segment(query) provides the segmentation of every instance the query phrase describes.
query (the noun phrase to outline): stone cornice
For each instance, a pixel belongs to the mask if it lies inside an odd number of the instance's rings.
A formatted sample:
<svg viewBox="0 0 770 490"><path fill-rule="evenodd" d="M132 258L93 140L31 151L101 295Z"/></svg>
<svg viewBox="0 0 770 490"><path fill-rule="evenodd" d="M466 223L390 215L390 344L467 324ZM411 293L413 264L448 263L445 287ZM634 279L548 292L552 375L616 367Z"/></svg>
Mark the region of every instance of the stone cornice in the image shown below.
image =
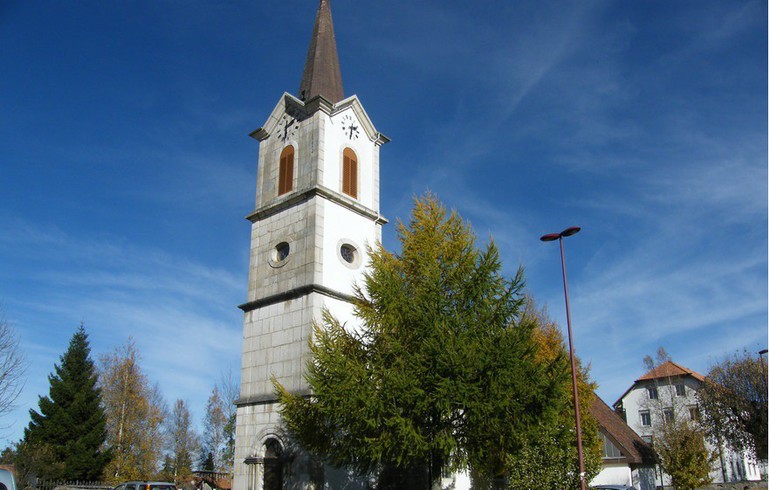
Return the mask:
<svg viewBox="0 0 770 490"><path fill-rule="evenodd" d="M351 295L317 284L310 284L295 288L239 305L238 307L245 312L248 312L266 306L294 299L314 293L317 293L329 297L348 302L353 302L355 298Z"/></svg>
<svg viewBox="0 0 770 490"><path fill-rule="evenodd" d="M273 393L269 394L257 395L237 399L234 403L237 407L252 406L265 405L277 403L279 402L277 396ZM303 390L292 393L292 394L301 396L307 398L311 396L309 390Z"/></svg>
<svg viewBox="0 0 770 490"><path fill-rule="evenodd" d="M375 211L361 204L354 200L332 190L324 186L317 185L303 191L291 194L287 197L277 202L257 209L245 217L253 223L260 221L276 214L288 208L298 205L307 201L316 196L323 198L340 205L360 215L373 221L377 224L382 225L388 223L387 219Z"/></svg>

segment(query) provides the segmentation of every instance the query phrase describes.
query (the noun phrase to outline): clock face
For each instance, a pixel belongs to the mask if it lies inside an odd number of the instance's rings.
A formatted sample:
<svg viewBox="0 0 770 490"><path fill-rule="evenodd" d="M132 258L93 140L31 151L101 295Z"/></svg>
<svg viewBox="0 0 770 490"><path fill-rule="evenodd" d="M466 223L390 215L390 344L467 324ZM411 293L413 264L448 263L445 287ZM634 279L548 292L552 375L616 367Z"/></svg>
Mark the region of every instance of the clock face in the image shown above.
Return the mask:
<svg viewBox="0 0 770 490"><path fill-rule="evenodd" d="M276 136L284 142L291 137L295 135L298 128L299 128L299 124L297 120L285 113L280 120L276 132Z"/></svg>
<svg viewBox="0 0 770 490"><path fill-rule="evenodd" d="M341 120L343 132L348 139L353 140L358 139L360 133L360 129L359 125L355 119L350 114L346 114Z"/></svg>

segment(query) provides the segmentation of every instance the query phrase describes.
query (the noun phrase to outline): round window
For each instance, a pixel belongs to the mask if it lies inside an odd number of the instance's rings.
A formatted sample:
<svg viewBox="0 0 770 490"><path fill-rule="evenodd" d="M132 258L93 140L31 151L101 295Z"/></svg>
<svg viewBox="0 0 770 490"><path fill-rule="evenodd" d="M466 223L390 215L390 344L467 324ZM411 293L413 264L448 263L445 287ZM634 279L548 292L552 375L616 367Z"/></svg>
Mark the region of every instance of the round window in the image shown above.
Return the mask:
<svg viewBox="0 0 770 490"><path fill-rule="evenodd" d="M348 239L341 239L337 245L337 257L344 266L351 269L357 269L361 266L362 260L360 249L357 244Z"/></svg>
<svg viewBox="0 0 770 490"><path fill-rule="evenodd" d="M340 254L344 261L350 264L354 263L356 259L356 249L352 245L348 244L343 244L340 248Z"/></svg>
<svg viewBox="0 0 770 490"><path fill-rule="evenodd" d="M282 267L287 264L290 258L291 246L289 241L282 241L277 244L269 251L268 260L269 265L274 268Z"/></svg>
<svg viewBox="0 0 770 490"><path fill-rule="evenodd" d="M278 262L282 262L289 256L290 250L290 246L288 242L280 242L275 248L274 257L274 261Z"/></svg>

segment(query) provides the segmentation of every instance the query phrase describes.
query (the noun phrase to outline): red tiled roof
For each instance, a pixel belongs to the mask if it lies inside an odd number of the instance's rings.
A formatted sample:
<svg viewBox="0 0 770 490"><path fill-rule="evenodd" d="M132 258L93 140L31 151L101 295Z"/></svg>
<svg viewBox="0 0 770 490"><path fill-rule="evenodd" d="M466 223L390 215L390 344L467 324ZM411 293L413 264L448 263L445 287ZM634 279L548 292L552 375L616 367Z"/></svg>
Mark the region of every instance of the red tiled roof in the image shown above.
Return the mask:
<svg viewBox="0 0 770 490"><path fill-rule="evenodd" d="M671 361L668 361L648 372L636 380L637 381L651 380L679 376L691 376L702 382L706 379L703 375Z"/></svg>
<svg viewBox="0 0 770 490"><path fill-rule="evenodd" d="M624 422L622 418L616 413L602 400L598 396L594 396L590 409L591 414L593 415L599 425L601 430L607 435L618 448L629 464L653 464L654 458L652 450L650 446L642 440L640 436Z"/></svg>

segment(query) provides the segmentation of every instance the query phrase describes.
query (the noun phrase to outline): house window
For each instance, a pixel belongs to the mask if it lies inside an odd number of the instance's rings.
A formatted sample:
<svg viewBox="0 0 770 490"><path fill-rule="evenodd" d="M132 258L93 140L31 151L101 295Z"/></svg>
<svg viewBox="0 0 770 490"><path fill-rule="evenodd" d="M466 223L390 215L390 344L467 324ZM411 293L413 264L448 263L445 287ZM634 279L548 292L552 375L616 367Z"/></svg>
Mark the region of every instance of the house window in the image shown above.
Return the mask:
<svg viewBox="0 0 770 490"><path fill-rule="evenodd" d="M294 154L294 147L290 145L283 149L280 156L279 171L278 195L284 194L292 190L293 186Z"/></svg>
<svg viewBox="0 0 770 490"><path fill-rule="evenodd" d="M649 410L639 411L641 424L644 427L650 427L651 425L651 419L650 412Z"/></svg>
<svg viewBox="0 0 770 490"><path fill-rule="evenodd" d="M676 396L680 397L684 397L686 393L685 390L685 385L680 383L675 385L676 395Z"/></svg>
<svg viewBox="0 0 770 490"><path fill-rule="evenodd" d="M620 451L605 434L600 432L601 437L603 442L603 458L621 458L622 456Z"/></svg>
<svg viewBox="0 0 770 490"><path fill-rule="evenodd" d="M689 415L691 420L696 421L700 420L700 413L697 406L690 406L688 407Z"/></svg>
<svg viewBox="0 0 770 490"><path fill-rule="evenodd" d="M653 442L653 437L650 435L643 435L645 436L641 436L643 441L647 443L648 444L652 444Z"/></svg>
<svg viewBox="0 0 770 490"><path fill-rule="evenodd" d="M674 412L673 408L665 408L663 411L663 415L665 423L670 423L674 421Z"/></svg>
<svg viewBox="0 0 770 490"><path fill-rule="evenodd" d="M357 198L358 182L358 166L357 157L354 151L349 148L345 148L343 152L343 163L342 188L342 192L354 198Z"/></svg>
<svg viewBox="0 0 770 490"><path fill-rule="evenodd" d="M658 392L657 387L648 387L648 393L649 399L653 400L657 400L658 398Z"/></svg>

